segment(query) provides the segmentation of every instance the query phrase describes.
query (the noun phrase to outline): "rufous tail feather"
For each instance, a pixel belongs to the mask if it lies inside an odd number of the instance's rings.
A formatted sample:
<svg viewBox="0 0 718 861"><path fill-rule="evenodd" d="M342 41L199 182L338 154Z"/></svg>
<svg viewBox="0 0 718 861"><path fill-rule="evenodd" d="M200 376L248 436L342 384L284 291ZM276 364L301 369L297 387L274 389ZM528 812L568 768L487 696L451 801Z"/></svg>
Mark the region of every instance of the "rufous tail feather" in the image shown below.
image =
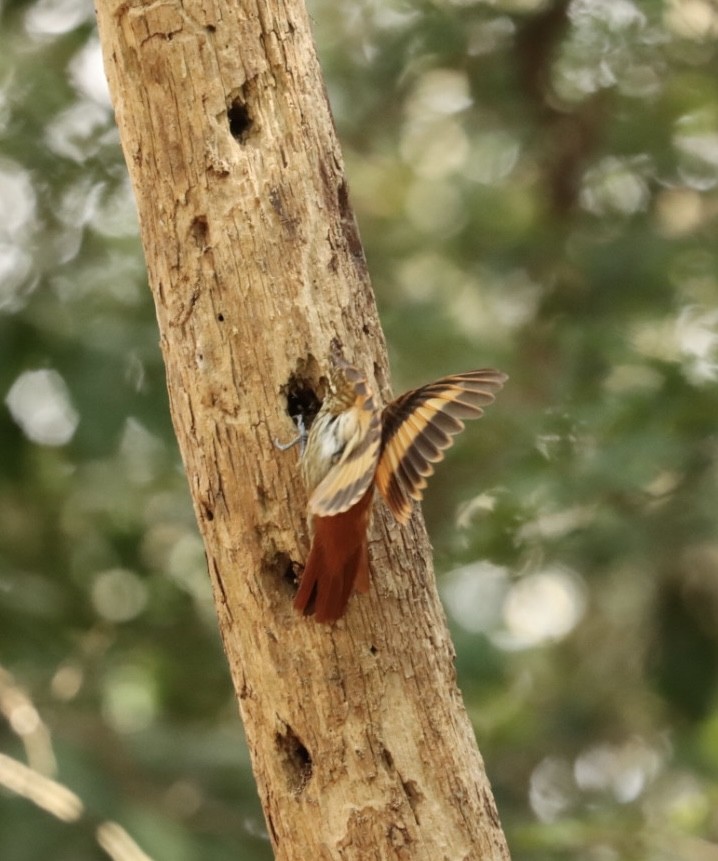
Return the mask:
<svg viewBox="0 0 718 861"><path fill-rule="evenodd" d="M350 510L328 517L315 516L313 520L314 533L310 552L294 602L294 607L305 615L314 614L318 622L334 622L343 615L353 591L366 592L369 587L369 569L367 539L373 493L371 486L361 499Z"/></svg>

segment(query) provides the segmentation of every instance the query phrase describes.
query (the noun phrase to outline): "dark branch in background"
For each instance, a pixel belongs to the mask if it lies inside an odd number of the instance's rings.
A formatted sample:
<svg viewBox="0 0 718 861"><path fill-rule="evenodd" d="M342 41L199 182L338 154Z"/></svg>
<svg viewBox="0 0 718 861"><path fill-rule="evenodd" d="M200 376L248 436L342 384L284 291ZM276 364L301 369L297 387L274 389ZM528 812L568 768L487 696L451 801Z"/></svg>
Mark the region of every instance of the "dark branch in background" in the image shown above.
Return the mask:
<svg viewBox="0 0 718 861"><path fill-rule="evenodd" d="M569 0L561 0L519 26L515 42L516 60L520 83L540 127L538 132L546 140L542 164L548 208L552 216L560 221L570 218L577 205L581 176L588 161L597 148L607 109L607 94L605 90L599 91L578 105L571 107L562 105L552 86L552 68L559 46L569 27L568 12Z"/></svg>

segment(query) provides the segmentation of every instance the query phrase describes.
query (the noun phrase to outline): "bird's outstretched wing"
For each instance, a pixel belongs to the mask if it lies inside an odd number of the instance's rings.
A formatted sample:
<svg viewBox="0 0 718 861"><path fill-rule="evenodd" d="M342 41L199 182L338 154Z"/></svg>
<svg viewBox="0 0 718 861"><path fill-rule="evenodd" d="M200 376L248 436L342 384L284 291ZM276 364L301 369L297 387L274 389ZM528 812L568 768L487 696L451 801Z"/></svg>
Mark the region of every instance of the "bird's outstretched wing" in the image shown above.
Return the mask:
<svg viewBox="0 0 718 861"><path fill-rule="evenodd" d="M464 428L463 420L477 418L483 414L483 408L491 404L507 379L504 373L491 369L483 369L449 376L404 394L386 406L382 415L382 445L376 472L376 485L398 521L403 524L410 518L412 505L411 500L420 500L428 478L434 471L434 464L443 459L445 450L453 443L452 437Z"/></svg>

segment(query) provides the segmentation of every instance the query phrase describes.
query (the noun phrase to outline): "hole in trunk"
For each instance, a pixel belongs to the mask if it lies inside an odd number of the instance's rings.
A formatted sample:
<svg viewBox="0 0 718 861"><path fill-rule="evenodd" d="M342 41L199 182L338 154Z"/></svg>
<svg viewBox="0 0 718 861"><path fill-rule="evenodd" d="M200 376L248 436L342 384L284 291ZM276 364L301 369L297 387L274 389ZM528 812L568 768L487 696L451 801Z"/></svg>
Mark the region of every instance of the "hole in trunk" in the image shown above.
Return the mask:
<svg viewBox="0 0 718 861"><path fill-rule="evenodd" d="M284 731L276 734L275 741L283 769L288 789L295 794L301 794L312 776L313 770L313 762L310 753L290 726L285 725Z"/></svg>

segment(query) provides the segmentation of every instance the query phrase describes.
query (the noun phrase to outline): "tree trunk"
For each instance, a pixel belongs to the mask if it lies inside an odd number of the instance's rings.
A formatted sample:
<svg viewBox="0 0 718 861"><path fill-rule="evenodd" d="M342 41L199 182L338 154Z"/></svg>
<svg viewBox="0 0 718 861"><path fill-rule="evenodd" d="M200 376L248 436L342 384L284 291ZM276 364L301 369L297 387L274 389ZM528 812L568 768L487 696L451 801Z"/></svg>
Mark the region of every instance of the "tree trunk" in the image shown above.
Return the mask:
<svg viewBox="0 0 718 861"><path fill-rule="evenodd" d="M507 859L508 853L480 755L455 682L454 654L433 580L427 539L420 515L401 530L377 502L371 545L373 580L371 594L352 598L347 617L332 627L296 615L291 606L294 576L307 554L306 499L297 468L297 453L278 453L272 442L294 434L286 402L320 385L331 338L339 335L349 360L365 370L383 396L387 394L386 353L361 246L348 198L341 158L302 0L165 0L158 2L96 0L100 35L123 148L133 184L165 362L173 420L207 554L219 619L271 840L277 859Z"/></svg>

